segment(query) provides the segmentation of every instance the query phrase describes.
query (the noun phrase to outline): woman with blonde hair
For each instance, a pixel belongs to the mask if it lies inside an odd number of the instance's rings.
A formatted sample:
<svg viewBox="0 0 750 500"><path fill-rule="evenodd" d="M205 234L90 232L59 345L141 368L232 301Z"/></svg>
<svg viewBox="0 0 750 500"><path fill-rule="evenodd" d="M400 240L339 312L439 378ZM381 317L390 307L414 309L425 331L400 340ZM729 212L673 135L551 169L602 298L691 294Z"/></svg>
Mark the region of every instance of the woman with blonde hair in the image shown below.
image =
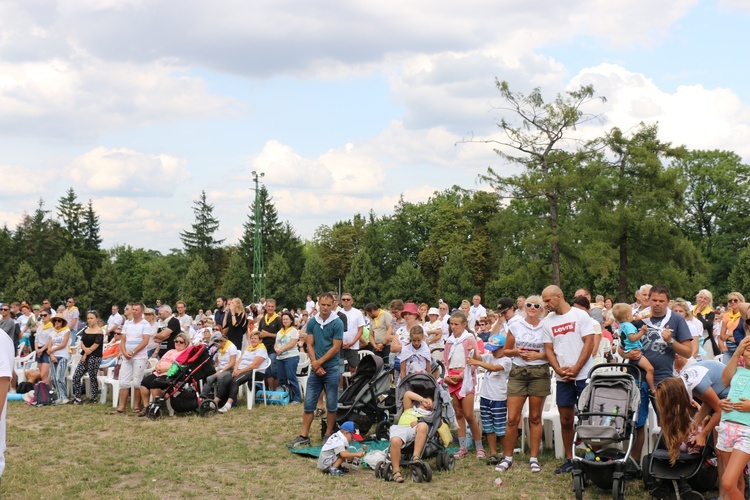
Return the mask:
<svg viewBox="0 0 750 500"><path fill-rule="evenodd" d="M248 317L244 306L239 298L235 297L229 302L229 312L225 314L223 328L227 328L226 336L238 349L242 350L244 346L247 342L243 345L244 338L248 329Z"/></svg>
<svg viewBox="0 0 750 500"><path fill-rule="evenodd" d="M721 328L719 336L719 346L723 355L723 364L728 364L737 347L734 337L734 331L739 325L741 314L739 309L739 305L745 302L743 295L738 292L732 292L728 294L728 309L722 320Z"/></svg>
<svg viewBox="0 0 750 500"><path fill-rule="evenodd" d="M713 294L708 290L704 289L699 291L696 297L696 304L693 308L693 316L702 323L704 332L707 337L702 341L705 348L705 342L710 340L713 356L719 355L720 351L713 334L713 327L715 318L715 314L712 303L713 299Z"/></svg>
<svg viewBox="0 0 750 500"><path fill-rule="evenodd" d="M697 359L700 351L700 341L703 330L703 323L693 316L693 312L689 307L687 301L681 298L676 298L672 307L672 312L679 314L685 318L691 333L693 339L692 344L692 352L691 357Z"/></svg>

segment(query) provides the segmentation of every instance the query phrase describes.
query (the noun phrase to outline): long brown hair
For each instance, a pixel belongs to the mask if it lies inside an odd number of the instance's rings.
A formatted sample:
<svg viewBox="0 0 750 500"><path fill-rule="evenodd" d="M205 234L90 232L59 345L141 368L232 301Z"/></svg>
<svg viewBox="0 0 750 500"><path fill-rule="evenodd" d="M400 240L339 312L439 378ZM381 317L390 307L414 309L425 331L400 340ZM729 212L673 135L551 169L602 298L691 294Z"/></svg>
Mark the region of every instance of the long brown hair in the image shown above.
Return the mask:
<svg viewBox="0 0 750 500"><path fill-rule="evenodd" d="M661 428L669 455L670 463L673 467L679 457L681 444L688 440L692 418L692 408L691 399L683 382L680 377L670 377L662 381L656 388L656 403L660 413Z"/></svg>

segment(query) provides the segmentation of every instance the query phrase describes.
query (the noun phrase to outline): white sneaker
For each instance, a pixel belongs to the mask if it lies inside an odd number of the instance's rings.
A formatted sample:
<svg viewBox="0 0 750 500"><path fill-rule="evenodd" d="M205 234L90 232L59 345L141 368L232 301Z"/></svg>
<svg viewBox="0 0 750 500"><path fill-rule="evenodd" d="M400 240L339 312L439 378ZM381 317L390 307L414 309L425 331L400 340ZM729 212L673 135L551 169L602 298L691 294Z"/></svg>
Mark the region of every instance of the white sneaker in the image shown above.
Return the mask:
<svg viewBox="0 0 750 500"><path fill-rule="evenodd" d="M230 404L226 404L217 411L220 413L227 413L232 407Z"/></svg>
<svg viewBox="0 0 750 500"><path fill-rule="evenodd" d="M66 398L61 398L63 399L58 399L54 401L54 405L62 405L70 403L68 402L70 401Z"/></svg>

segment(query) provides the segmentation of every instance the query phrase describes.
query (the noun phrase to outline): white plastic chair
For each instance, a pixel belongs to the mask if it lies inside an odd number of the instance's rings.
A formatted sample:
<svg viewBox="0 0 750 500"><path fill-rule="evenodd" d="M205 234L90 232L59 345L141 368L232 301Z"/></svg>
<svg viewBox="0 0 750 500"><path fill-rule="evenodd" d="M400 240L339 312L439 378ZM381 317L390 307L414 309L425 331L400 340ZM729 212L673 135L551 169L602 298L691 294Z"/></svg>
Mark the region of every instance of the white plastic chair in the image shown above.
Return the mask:
<svg viewBox="0 0 750 500"><path fill-rule="evenodd" d="M268 359L263 362L260 367L253 370L252 372L252 376L248 382L246 391L247 397L247 409L252 410L255 398L256 384L259 383L262 385L264 401L264 405L267 405L267 388L265 382L265 376L262 381L255 382L255 373L261 370L265 371L270 365L270 359Z"/></svg>
<svg viewBox="0 0 750 500"><path fill-rule="evenodd" d="M108 372L106 377L102 380L102 384L100 400L101 403L105 403L107 396L107 386L111 386L112 390L112 402L113 408L117 408L119 401L119 392L120 388L118 379L114 377L114 373L116 366L108 367Z"/></svg>
<svg viewBox="0 0 750 500"><path fill-rule="evenodd" d="M360 362L364 357L369 356L374 356L374 354L373 352L368 350L363 350L361 349L358 351Z"/></svg>
<svg viewBox="0 0 750 500"><path fill-rule="evenodd" d="M299 360L297 370L297 378L299 385L302 398L304 398L306 387L309 377L310 368L311 362L309 356L305 353L300 351L299 356Z"/></svg>
<svg viewBox="0 0 750 500"><path fill-rule="evenodd" d="M36 367L36 352L32 351L31 353L24 357L15 357L14 362L14 370L17 376L18 382L25 382L25 371L32 368Z"/></svg>
<svg viewBox="0 0 750 500"><path fill-rule="evenodd" d="M608 338L602 336L599 346L598 350L595 355L593 359L595 365L602 364L607 362L606 358L606 354L611 351L612 343Z"/></svg>

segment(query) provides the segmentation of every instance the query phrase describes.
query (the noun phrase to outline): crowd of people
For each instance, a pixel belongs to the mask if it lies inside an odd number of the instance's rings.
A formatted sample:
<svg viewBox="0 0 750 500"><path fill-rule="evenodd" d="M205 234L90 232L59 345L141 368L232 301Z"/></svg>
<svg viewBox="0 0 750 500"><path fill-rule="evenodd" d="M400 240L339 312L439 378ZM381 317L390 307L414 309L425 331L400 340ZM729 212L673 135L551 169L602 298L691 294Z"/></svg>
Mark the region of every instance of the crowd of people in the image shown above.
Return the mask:
<svg viewBox="0 0 750 500"><path fill-rule="evenodd" d="M128 303L121 315L116 304L105 321L97 311L79 312L74 296L55 309L48 299L34 305L24 302L0 305L0 325L11 342L13 356L35 358L35 368L25 373L27 383L43 382L52 389L55 404L84 404L82 377L88 373L91 384L90 401L98 401L98 377L111 368L118 373L120 392L115 414L126 413L132 387L134 393L133 410L142 417L151 398L160 396L168 381L166 373L182 351L192 344L215 342L219 346L214 360L216 372L205 381L201 396L214 399L221 414L232 410L242 384L263 377L269 390L287 390L292 404L304 403L300 434L289 444L293 447L309 446L311 425L316 417L326 415L326 438L334 434L339 392L347 372L355 373L360 360L360 350L367 350L394 368L394 385L411 373L430 372L447 384L455 414L459 447L456 458L466 458L472 445L477 457L505 472L514 465L513 454L524 405L528 402L530 471L540 473L541 414L554 382L566 459L554 473L571 472L575 408L593 364L619 357L639 367L645 374L633 455L640 456L649 404L678 417L662 425L670 454L683 445L704 445L710 432L716 432L724 492L732 499L743 483L741 462L750 460L750 395L745 392L745 358L750 358L745 335L748 307L742 295L734 291L727 296L727 306L714 307L711 292L701 289L693 302L672 297L667 287L646 285L636 291L634 303L620 303L580 288L568 302L560 288L551 285L537 295L501 298L495 308L485 308L479 295L452 306L441 300L433 306L394 299L385 308L373 302L356 307L352 294L324 293L314 299L309 295L303 309L279 309L272 298L247 306L238 298L217 297L215 310L200 310L191 318L184 302L147 307L141 303ZM416 418L413 432L395 430L392 435L391 454L400 457L400 448L422 438ZM309 373L304 393L296 376L301 355L309 358ZM703 403L698 414L681 404L686 397ZM411 393L408 407L418 410L425 399ZM482 374L478 416L474 414L479 369ZM72 394L68 394L66 379L73 357ZM9 381L16 390L15 373L10 369ZM7 375L0 361L0 380ZM489 450L484 450L483 433Z"/></svg>

